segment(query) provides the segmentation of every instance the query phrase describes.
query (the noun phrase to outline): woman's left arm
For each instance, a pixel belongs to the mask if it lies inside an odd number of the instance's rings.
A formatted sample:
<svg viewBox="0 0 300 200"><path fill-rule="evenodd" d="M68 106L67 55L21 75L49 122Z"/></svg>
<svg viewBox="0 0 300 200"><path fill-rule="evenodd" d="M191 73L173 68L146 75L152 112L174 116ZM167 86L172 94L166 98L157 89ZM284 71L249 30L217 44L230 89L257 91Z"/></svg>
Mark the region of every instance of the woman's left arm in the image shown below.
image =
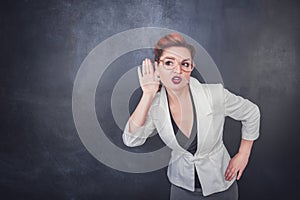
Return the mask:
<svg viewBox="0 0 300 200"><path fill-rule="evenodd" d="M224 93L225 115L242 122L242 139L240 145L239 151L230 161L225 173L225 180L229 181L233 179L237 174L237 181L241 178L243 172L248 162L254 140L256 140L259 136L260 116L260 112L258 106L248 100L234 94L230 92L226 89L224 89Z"/></svg>

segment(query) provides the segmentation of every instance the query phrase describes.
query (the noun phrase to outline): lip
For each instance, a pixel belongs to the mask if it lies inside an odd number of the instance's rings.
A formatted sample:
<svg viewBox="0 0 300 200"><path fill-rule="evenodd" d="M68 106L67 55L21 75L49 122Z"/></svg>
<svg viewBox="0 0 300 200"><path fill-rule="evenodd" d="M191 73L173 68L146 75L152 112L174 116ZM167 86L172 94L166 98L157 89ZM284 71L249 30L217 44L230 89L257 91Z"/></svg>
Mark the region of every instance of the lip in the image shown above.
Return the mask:
<svg viewBox="0 0 300 200"><path fill-rule="evenodd" d="M174 76L174 78L173 76L171 80L172 82L172 83L176 84L180 84L182 80L183 79L179 76Z"/></svg>

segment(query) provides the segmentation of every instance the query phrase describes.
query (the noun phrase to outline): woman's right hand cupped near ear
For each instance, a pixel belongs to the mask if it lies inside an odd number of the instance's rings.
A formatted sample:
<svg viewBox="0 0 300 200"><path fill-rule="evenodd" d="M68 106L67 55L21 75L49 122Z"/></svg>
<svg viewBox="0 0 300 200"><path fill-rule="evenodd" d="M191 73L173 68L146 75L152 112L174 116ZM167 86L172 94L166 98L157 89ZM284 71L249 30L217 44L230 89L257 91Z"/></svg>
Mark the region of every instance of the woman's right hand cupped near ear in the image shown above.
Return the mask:
<svg viewBox="0 0 300 200"><path fill-rule="evenodd" d="M140 85L142 89L144 94L154 94L158 91L160 82L157 74L157 62L155 62L155 71L154 69L151 60L146 58L142 63L142 70L140 66L138 68L138 74Z"/></svg>

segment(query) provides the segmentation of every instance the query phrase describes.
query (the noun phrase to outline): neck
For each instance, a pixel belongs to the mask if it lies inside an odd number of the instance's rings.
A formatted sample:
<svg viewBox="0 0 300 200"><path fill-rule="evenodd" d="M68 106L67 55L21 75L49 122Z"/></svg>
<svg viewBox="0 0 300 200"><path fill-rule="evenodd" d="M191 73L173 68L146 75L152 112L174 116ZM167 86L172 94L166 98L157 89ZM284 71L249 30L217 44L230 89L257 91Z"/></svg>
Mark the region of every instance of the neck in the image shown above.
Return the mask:
<svg viewBox="0 0 300 200"><path fill-rule="evenodd" d="M190 92L189 89L189 85L185 85L187 86L182 89L178 91L171 90L166 88L169 101L169 103L173 104L178 102L178 103L182 102L186 102L189 97L190 97L189 92Z"/></svg>

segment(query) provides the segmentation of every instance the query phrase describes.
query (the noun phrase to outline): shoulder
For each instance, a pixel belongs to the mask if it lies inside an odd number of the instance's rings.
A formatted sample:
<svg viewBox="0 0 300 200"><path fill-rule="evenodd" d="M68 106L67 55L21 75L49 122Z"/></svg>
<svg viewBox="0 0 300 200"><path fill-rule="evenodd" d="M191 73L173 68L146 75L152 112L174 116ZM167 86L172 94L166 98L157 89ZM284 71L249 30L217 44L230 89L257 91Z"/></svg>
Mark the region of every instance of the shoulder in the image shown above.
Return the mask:
<svg viewBox="0 0 300 200"><path fill-rule="evenodd" d="M215 111L216 110L222 110L222 108L224 104L224 88L222 84L220 83L216 84L204 83L200 83L197 79L193 78L191 80L191 84L193 84L193 88L197 88L197 92L201 93L202 91L206 97L208 101Z"/></svg>
<svg viewBox="0 0 300 200"><path fill-rule="evenodd" d="M223 93L223 89L224 89L223 85L220 83L213 83L215 84L207 83L201 83L195 78L191 77L190 79L190 83L196 88L199 89L203 89L204 92L208 95L214 94L217 93L217 94L219 93Z"/></svg>
<svg viewBox="0 0 300 200"><path fill-rule="evenodd" d="M217 93L222 92L222 91L224 88L222 84L220 83L216 84L202 84L203 89L207 92Z"/></svg>

